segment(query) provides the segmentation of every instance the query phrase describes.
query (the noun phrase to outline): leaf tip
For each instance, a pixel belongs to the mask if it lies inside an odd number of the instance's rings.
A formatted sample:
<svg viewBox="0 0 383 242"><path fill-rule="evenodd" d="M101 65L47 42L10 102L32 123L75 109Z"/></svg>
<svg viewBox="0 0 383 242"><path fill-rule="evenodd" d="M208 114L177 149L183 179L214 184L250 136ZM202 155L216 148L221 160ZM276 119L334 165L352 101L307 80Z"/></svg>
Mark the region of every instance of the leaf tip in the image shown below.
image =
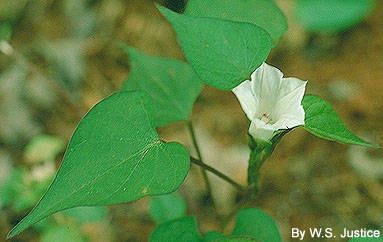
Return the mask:
<svg viewBox="0 0 383 242"><path fill-rule="evenodd" d="M12 238L19 234L20 232L22 232L17 229L18 227L18 225L17 225L13 227L8 233L6 237L7 241L8 240Z"/></svg>
<svg viewBox="0 0 383 242"><path fill-rule="evenodd" d="M31 215L33 211L31 211L31 212L15 225L8 233L6 237L7 240L12 238L18 235L29 227L33 224L37 222L39 220L35 220L31 219L30 215Z"/></svg>
<svg viewBox="0 0 383 242"><path fill-rule="evenodd" d="M171 22L174 18L178 16L179 14L159 4L155 4L155 5L158 10L167 20Z"/></svg>
<svg viewBox="0 0 383 242"><path fill-rule="evenodd" d="M368 145L367 147L370 148L379 149L383 148L378 144L366 142Z"/></svg>
<svg viewBox="0 0 383 242"><path fill-rule="evenodd" d="M122 49L129 57L134 56L135 56L139 55L139 51L135 48L125 43L120 43L119 45L120 49Z"/></svg>
<svg viewBox="0 0 383 242"><path fill-rule="evenodd" d="M161 14L164 14L162 13L170 10L165 7L157 3L155 3L155 7L159 10Z"/></svg>

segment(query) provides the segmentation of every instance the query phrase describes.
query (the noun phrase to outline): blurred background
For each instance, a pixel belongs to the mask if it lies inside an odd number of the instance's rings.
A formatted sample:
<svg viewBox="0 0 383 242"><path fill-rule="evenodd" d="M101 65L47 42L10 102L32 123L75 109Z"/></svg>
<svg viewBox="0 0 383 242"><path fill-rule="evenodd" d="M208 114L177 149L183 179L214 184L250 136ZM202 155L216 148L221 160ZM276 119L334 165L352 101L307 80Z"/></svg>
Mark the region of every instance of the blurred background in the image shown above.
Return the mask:
<svg viewBox="0 0 383 242"><path fill-rule="evenodd" d="M157 11L150 0L0 0L0 241L5 240L6 234L36 203L47 188L60 162L67 142L81 117L98 101L117 90L129 74L129 58L119 47L120 43L126 43L150 54L184 59L171 27ZM277 221L284 239L289 242L290 228L333 227L337 232L346 227L383 229L383 151L343 145L318 139L301 129L296 129L283 139L273 155L262 169L262 189L258 198L252 205L262 207ZM297 0L278 0L278 4L288 18L289 29L270 56L268 62L280 68L287 75L309 80L307 92L320 95L331 103L348 126L357 134L372 142L383 145L383 30L383 2L379 0L362 18L346 28L329 31L310 29L297 12ZM150 199L146 198L136 202L116 206L73 209L53 215L10 241L145 241L156 224L148 211ZM205 87L192 112L205 161L245 185L248 154L247 137L248 122L233 94ZM207 197L199 169L193 167L179 194L187 204L187 214L196 215L202 232L219 228L218 216ZM213 185L213 196L219 215L227 214L239 198L231 186L210 175ZM163 139L180 141L192 150L185 124L179 123L160 130ZM157 2L182 13L187 0L163 0Z"/></svg>

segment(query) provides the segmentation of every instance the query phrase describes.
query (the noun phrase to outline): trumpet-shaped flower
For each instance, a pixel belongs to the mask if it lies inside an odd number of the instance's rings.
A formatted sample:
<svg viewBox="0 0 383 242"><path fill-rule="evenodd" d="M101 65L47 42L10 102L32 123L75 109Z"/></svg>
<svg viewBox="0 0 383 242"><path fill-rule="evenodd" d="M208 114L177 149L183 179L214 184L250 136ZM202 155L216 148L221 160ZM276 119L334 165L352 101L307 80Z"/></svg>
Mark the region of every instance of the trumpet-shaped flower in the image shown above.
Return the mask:
<svg viewBox="0 0 383 242"><path fill-rule="evenodd" d="M283 74L279 69L264 63L252 73L251 80L246 80L232 90L239 101L244 111L251 122L249 129L249 134L255 139L260 139L268 141L273 137L275 131L280 130L290 129L297 126L304 125L305 112L301 103L304 95L306 82L296 78L283 78Z"/></svg>

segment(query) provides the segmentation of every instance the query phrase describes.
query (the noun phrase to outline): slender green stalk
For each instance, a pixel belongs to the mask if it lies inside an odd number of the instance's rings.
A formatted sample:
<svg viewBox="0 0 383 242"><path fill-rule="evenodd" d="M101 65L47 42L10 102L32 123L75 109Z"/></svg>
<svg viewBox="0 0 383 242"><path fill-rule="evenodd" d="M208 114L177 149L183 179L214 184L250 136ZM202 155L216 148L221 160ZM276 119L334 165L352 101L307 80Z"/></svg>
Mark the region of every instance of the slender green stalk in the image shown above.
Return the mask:
<svg viewBox="0 0 383 242"><path fill-rule="evenodd" d="M188 121L187 123L188 129L192 139L193 145L194 146L197 153L198 158L200 162L200 164L205 165L206 165L203 160L200 148L199 147L196 137L195 131L194 128L192 121ZM208 178L208 176L206 171L201 165L200 167L202 168L200 169L204 180L207 192L210 197L212 201L213 207L215 207L212 194L211 184Z"/></svg>
<svg viewBox="0 0 383 242"><path fill-rule="evenodd" d="M260 170L265 161L270 157L276 146L280 140L289 130L284 130L276 134L270 141L256 140L250 137L249 143L249 147L251 151L249 160L248 169L248 186L252 188L252 193L250 194L253 199L256 197L260 189Z"/></svg>
<svg viewBox="0 0 383 242"><path fill-rule="evenodd" d="M255 198L259 191L260 187L260 169L265 161L271 154L271 148L267 148L258 150L259 149L252 150L250 154L250 157L248 167L248 186L254 188L251 190L253 190L251 195L254 199Z"/></svg>
<svg viewBox="0 0 383 242"><path fill-rule="evenodd" d="M224 218L221 227L222 231L225 229L230 220L234 217L238 210L246 206L257 197L260 189L260 170L265 161L269 158L278 142L288 131L283 131L274 136L270 142L266 142L261 140L254 140L251 136L249 142L249 147L251 151L248 166L248 184L246 192L244 196L240 202L236 205L229 215Z"/></svg>
<svg viewBox="0 0 383 242"><path fill-rule="evenodd" d="M201 167L201 168L210 172L224 180L236 188L238 191L243 192L247 192L248 190L248 188L243 186L236 182L226 175L214 168L204 163L199 160L192 157L191 158L191 162L196 165Z"/></svg>

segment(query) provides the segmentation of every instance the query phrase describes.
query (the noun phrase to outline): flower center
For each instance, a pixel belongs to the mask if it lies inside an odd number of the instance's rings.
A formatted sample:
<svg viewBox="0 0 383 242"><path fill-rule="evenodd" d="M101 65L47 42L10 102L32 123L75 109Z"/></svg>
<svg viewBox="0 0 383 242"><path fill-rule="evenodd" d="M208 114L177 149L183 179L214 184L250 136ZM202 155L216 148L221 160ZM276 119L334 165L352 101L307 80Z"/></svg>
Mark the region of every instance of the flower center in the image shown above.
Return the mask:
<svg viewBox="0 0 383 242"><path fill-rule="evenodd" d="M266 124L270 124L272 122L271 115L268 113L263 113L260 118L260 120L266 123Z"/></svg>

